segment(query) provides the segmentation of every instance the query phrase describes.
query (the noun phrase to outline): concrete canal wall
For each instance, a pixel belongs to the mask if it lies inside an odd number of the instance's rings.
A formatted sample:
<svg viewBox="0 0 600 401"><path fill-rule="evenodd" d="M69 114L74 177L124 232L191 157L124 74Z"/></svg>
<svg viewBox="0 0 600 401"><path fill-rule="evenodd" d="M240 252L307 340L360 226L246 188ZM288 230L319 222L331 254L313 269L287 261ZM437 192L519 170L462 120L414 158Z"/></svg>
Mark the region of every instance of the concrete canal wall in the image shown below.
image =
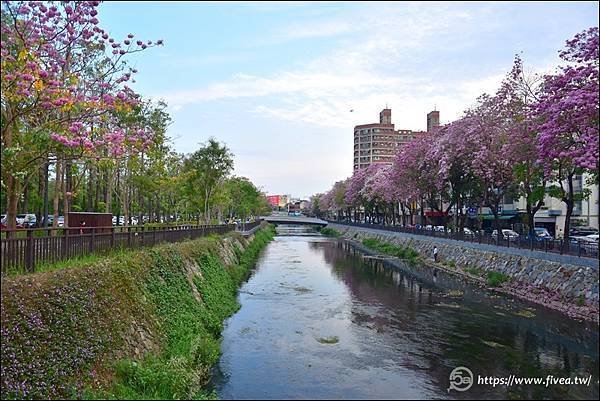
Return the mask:
<svg viewBox="0 0 600 401"><path fill-rule="evenodd" d="M337 224L329 224L328 226L342 233L343 237L360 241L366 238L375 238L381 241L409 247L416 250L425 258L431 258L434 245L438 247L440 257L444 264L452 263L458 268L463 270L471 268L502 273L510 277L516 290L529 291L536 289L546 292L545 296L555 297L559 296L565 300L575 303L598 304L599 299L598 270L598 260L590 259L588 265L577 265L532 257L529 251L519 250L495 249L489 245L483 246L479 244L463 243L446 239L439 239L373 229L355 227Z"/></svg>

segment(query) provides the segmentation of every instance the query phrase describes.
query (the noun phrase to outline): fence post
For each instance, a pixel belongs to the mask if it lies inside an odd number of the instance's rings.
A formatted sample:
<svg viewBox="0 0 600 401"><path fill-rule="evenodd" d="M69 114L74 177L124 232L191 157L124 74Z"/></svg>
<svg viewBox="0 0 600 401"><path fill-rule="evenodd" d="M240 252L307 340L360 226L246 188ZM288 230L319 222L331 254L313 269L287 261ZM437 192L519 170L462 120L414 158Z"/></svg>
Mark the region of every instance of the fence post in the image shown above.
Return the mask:
<svg viewBox="0 0 600 401"><path fill-rule="evenodd" d="M562 255L564 251L564 239L561 239L560 242L560 254Z"/></svg>
<svg viewBox="0 0 600 401"><path fill-rule="evenodd" d="M128 248L131 248L132 246L131 230L131 226L128 226L127 229L128 237L127 242Z"/></svg>
<svg viewBox="0 0 600 401"><path fill-rule="evenodd" d="M69 232L68 228L64 227L64 232L62 244L62 250L61 248L62 254L62 258L65 259L67 258L68 254L68 242Z"/></svg>
<svg viewBox="0 0 600 401"><path fill-rule="evenodd" d="M158 227L153 227L153 245L156 245L156 228Z"/></svg>
<svg viewBox="0 0 600 401"><path fill-rule="evenodd" d="M115 228L113 227L111 227L111 233L110 246L112 250L115 246Z"/></svg>
<svg viewBox="0 0 600 401"><path fill-rule="evenodd" d="M95 232L95 228L92 228L92 231L90 239L89 248L90 253L93 253L94 249Z"/></svg>
<svg viewBox="0 0 600 401"><path fill-rule="evenodd" d="M33 231L28 229L27 234L26 252L25 263L26 269L29 273L34 271L33 260Z"/></svg>

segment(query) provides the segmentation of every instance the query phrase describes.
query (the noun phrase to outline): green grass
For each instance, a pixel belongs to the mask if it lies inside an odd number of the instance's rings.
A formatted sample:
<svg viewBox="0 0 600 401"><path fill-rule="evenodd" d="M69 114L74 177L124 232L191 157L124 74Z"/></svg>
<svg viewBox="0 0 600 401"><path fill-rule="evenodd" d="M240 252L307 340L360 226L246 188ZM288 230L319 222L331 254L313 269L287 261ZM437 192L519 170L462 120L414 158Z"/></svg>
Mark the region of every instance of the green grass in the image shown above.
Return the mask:
<svg viewBox="0 0 600 401"><path fill-rule="evenodd" d="M448 263L448 266L451 268L456 268L456 264L454 260L450 260Z"/></svg>
<svg viewBox="0 0 600 401"><path fill-rule="evenodd" d="M507 275L499 272L492 271L487 273L486 281L489 286L494 287L500 286L502 283L506 282L511 278Z"/></svg>
<svg viewBox="0 0 600 401"><path fill-rule="evenodd" d="M212 365L218 360L220 352L220 336L224 319L239 309L236 294L239 283L247 277L262 249L273 237L273 227L259 230L243 251L235 247L238 264L224 267L219 256L224 241L241 241L238 234L215 235L176 244L165 244L149 249L122 252L103 257L94 256L51 266L46 272L2 278L2 398L13 399L33 398L188 399L215 398L215 394L207 393L203 388L209 378ZM142 333L146 334L147 341L142 341Z"/></svg>
<svg viewBox="0 0 600 401"><path fill-rule="evenodd" d="M483 269L472 267L468 268L466 268L465 271L470 274L478 277L482 277L484 273Z"/></svg>
<svg viewBox="0 0 600 401"><path fill-rule="evenodd" d="M210 369L217 362L220 355L220 338L224 320L240 308L236 298L238 285L246 278L263 248L273 237L272 227L257 232L253 241L244 251L238 253L239 264L225 268L213 252L192 251L192 257L200 268L200 275L194 275L192 282L202 299L195 298L186 275L181 268L184 263L179 252L168 254L153 252L156 268L152 270L147 286L148 297L157 307L157 315L163 322L163 329L166 336L165 346L160 355L151 355L139 362L128 360L119 361L115 367L116 379L111 390L93 396L122 399L215 399L216 395L203 389L210 377Z"/></svg>
<svg viewBox="0 0 600 401"><path fill-rule="evenodd" d="M370 249L392 256L398 257L398 258L410 261L417 261L420 257L419 253L415 250L409 247L404 247L382 242L376 239L372 238L367 238L362 241L363 245Z"/></svg>
<svg viewBox="0 0 600 401"><path fill-rule="evenodd" d="M323 227L317 230L322 234L322 235L330 237L340 237L342 234L338 231L334 229L327 227Z"/></svg>

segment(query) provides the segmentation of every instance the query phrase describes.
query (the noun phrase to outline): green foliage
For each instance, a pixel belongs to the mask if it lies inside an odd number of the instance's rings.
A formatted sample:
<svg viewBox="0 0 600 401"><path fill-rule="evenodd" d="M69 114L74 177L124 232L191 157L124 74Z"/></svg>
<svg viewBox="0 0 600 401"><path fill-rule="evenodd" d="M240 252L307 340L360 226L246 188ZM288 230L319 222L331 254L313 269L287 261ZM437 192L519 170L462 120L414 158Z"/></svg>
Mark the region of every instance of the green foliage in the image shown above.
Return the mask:
<svg viewBox="0 0 600 401"><path fill-rule="evenodd" d="M211 219L209 214L211 203L219 185L223 182L233 169L233 156L226 145L222 145L213 138L209 138L208 142L186 159L184 164L185 180L185 190L188 198L198 212L203 212L207 222Z"/></svg>
<svg viewBox="0 0 600 401"><path fill-rule="evenodd" d="M369 248L385 254L397 257L404 260L413 261L417 261L420 256L418 252L412 248L400 246L382 242L374 238L367 238L362 241L363 245Z"/></svg>
<svg viewBox="0 0 600 401"><path fill-rule="evenodd" d="M475 276L479 277L483 276L484 271L481 269L472 267L470 268L466 268L465 271L470 274Z"/></svg>
<svg viewBox="0 0 600 401"><path fill-rule="evenodd" d="M43 399L78 397L82 383L95 381L97 362L109 357L124 346L125 335L131 323L132 316L147 316L151 311L143 300L143 293L137 284L144 279L143 267L148 260L137 253L131 253L117 257L109 258L73 269L2 279L2 396L7 399L35 398ZM149 331L152 323L139 322L141 327Z"/></svg>
<svg viewBox="0 0 600 401"><path fill-rule="evenodd" d="M190 284L181 253L173 246L153 252L154 264L147 282L147 293L150 300L157 308L157 314L163 322L163 330L166 336L166 343L160 355L149 355L140 362L130 361L120 361L116 366L117 377L111 390L103 395L120 399L198 399L215 398L215 394L209 394L203 388L210 378L210 368L217 362L220 355L220 336L223 320L235 312L239 307L236 297L238 285L249 273L260 252L273 237L273 229L269 227L258 232L253 240L243 252L239 252L239 261L237 265L224 267L216 255L217 237L211 237L213 243L201 248L193 248L191 256L200 268L200 274L195 275ZM198 295L194 296L193 284Z"/></svg>
<svg viewBox="0 0 600 401"><path fill-rule="evenodd" d="M190 399L216 398L214 393L208 393L203 388L210 376L211 366L218 360L220 351L220 334L223 320L237 310L236 292L238 284L248 275L262 248L273 236L272 226L258 232L244 251L238 251L239 261L237 265L224 267L217 256L223 239L215 236L138 251L128 251L102 258L96 257L65 266L60 270L2 279L2 398ZM139 347L144 355L139 360L123 359L123 355L132 355L132 346ZM150 343L140 341L141 332L151 337ZM227 238L239 238L230 233Z"/></svg>
<svg viewBox="0 0 600 401"><path fill-rule="evenodd" d="M317 230L322 234L322 235L330 237L340 237L341 235L342 234L338 231L334 229L328 227L324 227Z"/></svg>
<svg viewBox="0 0 600 401"><path fill-rule="evenodd" d="M500 286L503 283L509 280L511 278L505 274L499 272L491 271L487 273L487 275L486 280L488 285L494 287Z"/></svg>

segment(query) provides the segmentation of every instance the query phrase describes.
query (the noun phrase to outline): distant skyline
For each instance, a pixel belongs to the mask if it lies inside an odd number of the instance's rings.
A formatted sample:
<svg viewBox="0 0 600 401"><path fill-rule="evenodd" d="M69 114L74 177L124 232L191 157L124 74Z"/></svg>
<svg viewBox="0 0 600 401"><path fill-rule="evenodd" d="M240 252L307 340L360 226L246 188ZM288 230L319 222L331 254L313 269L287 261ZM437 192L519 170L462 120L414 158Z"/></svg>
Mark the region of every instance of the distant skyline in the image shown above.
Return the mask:
<svg viewBox="0 0 600 401"><path fill-rule="evenodd" d="M520 53L528 70L549 72L559 64L558 51L564 47L565 41L584 29L598 25L598 2L443 3L279 3L107 2L100 6L101 23L116 39L131 32L141 39L164 39L166 45L137 55L132 59L139 72L134 88L144 96L167 101L174 122L168 131L178 152L190 153L211 136L227 144L235 156L235 174L248 177L269 194L288 194L301 198L328 190L331 183L351 176L353 165L353 129L355 125L378 121L379 111L387 105L392 109L392 121L398 129L425 130L426 114L435 108L439 110L442 124L454 120L483 92L494 93L502 77L510 70L515 54Z"/></svg>

